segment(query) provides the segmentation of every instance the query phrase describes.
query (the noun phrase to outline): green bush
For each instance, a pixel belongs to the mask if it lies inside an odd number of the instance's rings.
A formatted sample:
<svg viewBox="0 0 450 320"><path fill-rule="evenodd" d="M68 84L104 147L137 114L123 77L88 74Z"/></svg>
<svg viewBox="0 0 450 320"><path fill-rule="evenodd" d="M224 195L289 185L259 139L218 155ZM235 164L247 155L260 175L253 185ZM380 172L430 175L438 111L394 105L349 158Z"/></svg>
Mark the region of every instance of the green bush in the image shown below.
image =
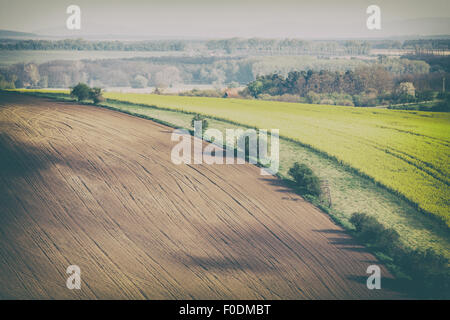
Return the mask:
<svg viewBox="0 0 450 320"><path fill-rule="evenodd" d="M291 176L302 193L311 195L315 196L319 196L321 192L320 183L319 179L308 166L304 164L300 164L296 161L293 166L289 169L288 174Z"/></svg>
<svg viewBox="0 0 450 320"><path fill-rule="evenodd" d="M398 234L394 229L385 227L377 221L375 217L362 213L353 213L349 221L355 226L355 235L362 241L391 256L394 264L400 268L410 279L409 283L404 283L403 289L422 297L433 298L448 298L450 293L450 274L448 268L448 259L430 249L423 251L415 249L406 248L400 243Z"/></svg>
<svg viewBox="0 0 450 320"><path fill-rule="evenodd" d="M103 96L102 95L102 89L100 88L95 87L91 89L90 88L89 96L90 100L91 98L95 104L100 103L98 102L102 102L105 100Z"/></svg>
<svg viewBox="0 0 450 320"><path fill-rule="evenodd" d="M96 104L100 102L104 101L104 99L102 95L102 90L103 89L94 87L95 88L91 88L84 83L80 83L71 89L70 95L73 97L77 98L78 101L83 101L89 99L94 100L92 101Z"/></svg>
<svg viewBox="0 0 450 320"><path fill-rule="evenodd" d="M76 86L71 89L70 95L73 97L77 98L78 101L81 101L89 99L90 95L90 87L83 83L78 83Z"/></svg>
<svg viewBox="0 0 450 320"><path fill-rule="evenodd" d="M424 251L413 249L398 247L394 256L395 261L411 278L413 282L415 291L421 296L429 298L439 298L450 299L450 273L448 269L448 259L443 256L438 254L431 249L428 249Z"/></svg>
<svg viewBox="0 0 450 320"><path fill-rule="evenodd" d="M399 239L399 234L395 230L391 228L387 228L376 220L376 218L368 215L364 213L355 213L350 217L350 222L355 226L356 232L357 237L363 241L371 244L378 249L385 249L388 253L392 252L392 251L397 244Z"/></svg>

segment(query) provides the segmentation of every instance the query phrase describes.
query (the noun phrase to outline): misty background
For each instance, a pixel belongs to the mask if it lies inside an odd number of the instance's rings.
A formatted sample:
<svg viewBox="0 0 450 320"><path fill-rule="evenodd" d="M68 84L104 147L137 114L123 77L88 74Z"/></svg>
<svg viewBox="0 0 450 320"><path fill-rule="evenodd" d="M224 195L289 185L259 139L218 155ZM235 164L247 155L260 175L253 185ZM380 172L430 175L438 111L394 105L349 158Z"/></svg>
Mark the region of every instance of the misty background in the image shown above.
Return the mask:
<svg viewBox="0 0 450 320"><path fill-rule="evenodd" d="M195 38L257 37L268 38L319 38L323 39L373 37L385 37L415 35L430 35L447 34L450 27L450 2L446 0L397 0L343 0L339 1L327 0L315 1L293 0L232 0L226 1L204 0L131 0L127 1L109 0L66 0L58 1L44 0L34 1L18 0L12 1L0 0L0 29L12 30L50 36L96 37L145 38L151 39L166 38L190 39ZM67 30L65 25L67 17L66 8L73 3L81 7L82 19L81 30ZM381 8L382 30L371 31L366 29L367 7L373 4L377 5Z"/></svg>
<svg viewBox="0 0 450 320"><path fill-rule="evenodd" d="M82 83L109 91L247 98L342 105L367 106L384 105L402 102L431 101L438 97L438 93L447 90L450 77L450 2L445 0L417 1L368 0L318 1L286 0L272 1L264 0L226 1L198 0L184 1L180 0L122 1L113 0L11 1L0 0L0 89L25 88L51 88L66 89ZM81 9L81 30L67 30L66 23L69 16L66 11L69 5L78 5ZM378 5L381 10L381 30L368 30L366 22L369 15L366 11L369 5Z"/></svg>

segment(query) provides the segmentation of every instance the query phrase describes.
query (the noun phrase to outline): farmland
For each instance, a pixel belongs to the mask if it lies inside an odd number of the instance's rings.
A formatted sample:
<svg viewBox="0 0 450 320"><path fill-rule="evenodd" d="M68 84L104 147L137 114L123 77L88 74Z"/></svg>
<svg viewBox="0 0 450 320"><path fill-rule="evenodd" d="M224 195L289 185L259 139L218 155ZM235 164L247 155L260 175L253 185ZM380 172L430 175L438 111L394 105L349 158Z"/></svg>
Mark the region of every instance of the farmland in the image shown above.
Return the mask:
<svg viewBox="0 0 450 320"><path fill-rule="evenodd" d="M420 112L299 104L250 100L203 98L117 93L106 93L106 98L141 104L152 105L170 109L201 113L209 116L262 128L280 128L280 135L311 147L334 158L407 199L421 210L438 217L450 226L450 217L448 209L450 198L449 186L450 178L449 166L450 115L442 113Z"/></svg>
<svg viewBox="0 0 450 320"><path fill-rule="evenodd" d="M170 161L171 128L121 113L89 106L63 103L11 93L0 92L0 144L2 148L0 179L0 198L2 205L0 224L2 243L0 247L0 298L117 299L207 299L218 298L241 299L396 298L400 295L384 286L382 290L366 290L366 266L380 263L325 214L279 183L275 177L261 178L258 168L249 164L228 166L186 165L177 166ZM83 290L67 290L65 269L69 264L78 264L82 270ZM383 283L389 283L390 274L382 265Z"/></svg>

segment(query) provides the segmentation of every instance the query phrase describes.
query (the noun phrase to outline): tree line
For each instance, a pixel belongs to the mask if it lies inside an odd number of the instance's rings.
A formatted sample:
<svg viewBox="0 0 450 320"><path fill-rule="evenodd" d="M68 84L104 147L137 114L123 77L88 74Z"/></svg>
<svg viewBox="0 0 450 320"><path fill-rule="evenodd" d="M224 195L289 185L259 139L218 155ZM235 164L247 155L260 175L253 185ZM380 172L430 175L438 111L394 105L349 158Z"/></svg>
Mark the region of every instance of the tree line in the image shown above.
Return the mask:
<svg viewBox="0 0 450 320"><path fill-rule="evenodd" d="M431 66L420 60L385 58L378 60L317 58L309 56L273 56L269 57L166 57L70 61L58 60L39 64L33 63L21 63L9 66L0 67L0 74L3 80L1 87L5 87L6 82L17 87L66 88L81 82L97 87L129 87L144 88L148 86L164 87L179 84L206 84L222 87L231 83L243 85L255 80L256 76L275 73L285 76L292 71L315 71L326 70L330 72L344 72L365 66L380 65L395 76L404 75L428 74Z"/></svg>
<svg viewBox="0 0 450 320"><path fill-rule="evenodd" d="M284 101L357 106L372 106L435 100L437 92L442 90L442 79L446 75L441 73L395 75L381 64L367 66L358 67L354 70L348 70L344 72L323 70L319 71L291 71L285 76L276 73L258 76L255 80L249 83L243 91L242 95L249 95L255 98Z"/></svg>
<svg viewBox="0 0 450 320"><path fill-rule="evenodd" d="M81 39L66 39L57 41L45 40L0 40L0 50L81 50L114 51L184 51L186 44L184 41L174 40L165 40L143 41L132 42L112 41L89 41Z"/></svg>
<svg viewBox="0 0 450 320"><path fill-rule="evenodd" d="M214 40L157 40L135 41L90 41L82 39L42 40L32 40L0 39L0 50L88 50L141 51L182 51L186 50L207 51L222 51L229 54L238 53L289 54L294 54L341 55L369 55L371 49L385 49L446 50L450 49L450 39L422 39L399 41L401 40L323 40L319 41L296 39L234 38Z"/></svg>

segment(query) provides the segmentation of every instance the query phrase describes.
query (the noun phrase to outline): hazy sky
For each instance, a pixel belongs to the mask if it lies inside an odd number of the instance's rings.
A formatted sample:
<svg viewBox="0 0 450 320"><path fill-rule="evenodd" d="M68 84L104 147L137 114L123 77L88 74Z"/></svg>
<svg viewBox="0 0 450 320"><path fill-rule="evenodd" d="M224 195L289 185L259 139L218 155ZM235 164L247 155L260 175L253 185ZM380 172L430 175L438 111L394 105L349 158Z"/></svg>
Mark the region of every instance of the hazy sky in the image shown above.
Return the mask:
<svg viewBox="0 0 450 320"><path fill-rule="evenodd" d="M450 0L318 0L314 1L292 0L183 0L130 0L126 1L110 0L27 0L0 0L0 29L49 34L95 35L100 34L133 34L137 36L186 38L191 37L213 38L218 37L314 37L327 38L395 35L416 32L440 34L450 34ZM67 16L66 9L71 3L80 6L82 15L81 31L70 31L65 28ZM368 31L365 22L367 18L366 9L371 3L381 7L382 31Z"/></svg>

